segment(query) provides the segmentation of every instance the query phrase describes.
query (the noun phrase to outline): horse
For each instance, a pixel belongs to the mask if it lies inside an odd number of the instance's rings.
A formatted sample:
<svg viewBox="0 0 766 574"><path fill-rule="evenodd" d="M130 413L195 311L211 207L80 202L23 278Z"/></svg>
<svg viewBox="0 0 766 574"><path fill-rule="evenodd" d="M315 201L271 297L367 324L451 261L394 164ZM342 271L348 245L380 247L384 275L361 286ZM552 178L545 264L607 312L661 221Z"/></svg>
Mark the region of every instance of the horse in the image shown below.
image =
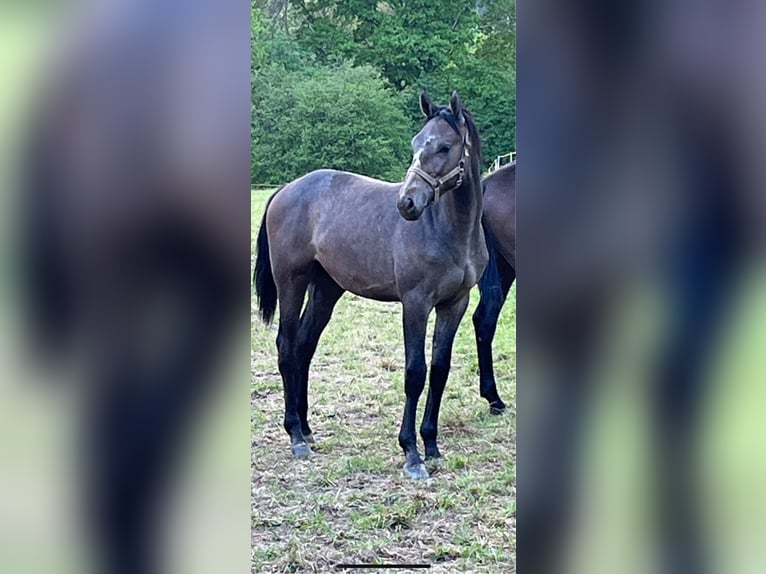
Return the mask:
<svg viewBox="0 0 766 574"><path fill-rule="evenodd" d="M506 406L499 396L494 378L492 348L492 344L499 315L504 304L509 290L515 280L516 202L516 164L513 162L493 172L483 180L483 222L489 256L490 257L487 269L479 281L480 301L472 317L475 333L480 375L480 395L488 401L491 414L502 414L505 410Z"/></svg>
<svg viewBox="0 0 766 574"><path fill-rule="evenodd" d="M427 402L420 430L427 460L442 460L437 444L437 424L443 392L448 377L455 334L468 305L470 291L482 274L489 259L481 221L483 203L480 174L481 146L477 127L470 112L464 107L457 92L453 92L448 106L435 105L426 92L420 93L420 108L427 121L412 140L413 158L403 183L390 183L347 172L324 169L314 171L284 186L268 199L257 240L257 256L253 280L263 321L270 324L279 303L278 364L283 383L285 408L284 428L290 438L292 455L299 458L309 457L314 437L308 422L308 376L311 359L339 298L347 291L368 299L402 303L405 351L405 404L398 440L405 457L404 473L415 480L430 476L418 451L415 428L416 408L426 380L425 341L428 316L435 308L436 318ZM301 315L307 290L310 297Z"/></svg>

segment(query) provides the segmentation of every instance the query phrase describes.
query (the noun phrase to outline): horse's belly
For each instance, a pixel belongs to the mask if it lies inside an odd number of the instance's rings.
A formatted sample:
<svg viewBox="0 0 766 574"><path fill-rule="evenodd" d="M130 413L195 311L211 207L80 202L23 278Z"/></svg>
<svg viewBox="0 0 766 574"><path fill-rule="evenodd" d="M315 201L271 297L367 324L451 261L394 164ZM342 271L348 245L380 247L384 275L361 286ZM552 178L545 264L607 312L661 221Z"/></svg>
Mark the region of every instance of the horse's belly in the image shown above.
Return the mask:
<svg viewBox="0 0 766 574"><path fill-rule="evenodd" d="M398 300L392 265L390 273L386 273L388 267L385 262L360 261L350 257L342 257L340 253L324 254L320 251L317 255L316 259L336 283L345 290L362 297L384 301L393 301Z"/></svg>
<svg viewBox="0 0 766 574"><path fill-rule="evenodd" d="M384 302L390 302L399 301L399 297L393 289L387 288L379 288L375 287L361 290L346 289L350 292L358 296L369 299Z"/></svg>

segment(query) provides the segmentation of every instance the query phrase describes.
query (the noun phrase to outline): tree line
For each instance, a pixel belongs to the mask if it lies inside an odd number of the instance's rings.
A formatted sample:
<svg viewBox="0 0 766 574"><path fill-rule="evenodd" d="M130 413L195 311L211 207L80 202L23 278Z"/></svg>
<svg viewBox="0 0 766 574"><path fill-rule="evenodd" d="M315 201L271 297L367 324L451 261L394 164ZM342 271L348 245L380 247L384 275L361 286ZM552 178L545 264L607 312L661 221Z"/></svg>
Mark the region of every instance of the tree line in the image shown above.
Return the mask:
<svg viewBox="0 0 766 574"><path fill-rule="evenodd" d="M411 158L410 140L422 124L417 95L425 88L437 102L446 102L455 88L476 119L482 138L485 168L498 155L515 150L515 0L390 0L251 0L252 147L251 183L284 183L320 167L342 169L392 181L401 180Z"/></svg>

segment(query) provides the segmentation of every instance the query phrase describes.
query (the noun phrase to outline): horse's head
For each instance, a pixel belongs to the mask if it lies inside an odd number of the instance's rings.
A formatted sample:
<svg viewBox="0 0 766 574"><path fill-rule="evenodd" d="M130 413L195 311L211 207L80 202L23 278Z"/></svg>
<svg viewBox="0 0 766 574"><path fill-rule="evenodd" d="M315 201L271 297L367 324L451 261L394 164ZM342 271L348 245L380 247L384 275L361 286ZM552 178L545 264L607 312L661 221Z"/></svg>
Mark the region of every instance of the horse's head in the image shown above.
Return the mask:
<svg viewBox="0 0 766 574"><path fill-rule="evenodd" d="M435 106L426 92L420 94L420 107L428 122L412 140L413 160L400 191L397 205L400 213L406 220L417 220L429 204L438 202L440 194L459 188L469 168L471 144L460 98L456 90L452 96L448 107Z"/></svg>

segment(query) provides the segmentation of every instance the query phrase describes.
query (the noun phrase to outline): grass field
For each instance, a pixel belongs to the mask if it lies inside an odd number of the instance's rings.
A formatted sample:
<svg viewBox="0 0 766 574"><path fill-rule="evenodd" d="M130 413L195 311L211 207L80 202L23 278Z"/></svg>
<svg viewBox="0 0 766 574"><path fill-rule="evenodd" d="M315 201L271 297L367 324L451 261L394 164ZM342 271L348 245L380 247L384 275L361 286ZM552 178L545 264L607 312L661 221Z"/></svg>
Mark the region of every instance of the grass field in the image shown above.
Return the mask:
<svg viewBox="0 0 766 574"><path fill-rule="evenodd" d="M431 572L515 572L515 286L502 313L495 341L495 369L500 394L510 407L504 416L490 416L486 402L478 394L478 368L470 316L478 301L478 292L472 292L471 304L456 337L451 371L440 416L440 448L448 463L432 471L430 480L414 481L403 475L404 458L396 440L403 407L403 347L400 305L374 302L346 294L338 304L313 360L309 383L310 422L317 440L312 458L302 461L291 459L288 438L282 427L283 401L275 348L276 324L266 329L258 318L255 297L252 301L251 362L252 430L252 568L254 572L330 572L336 563L431 563ZM258 191L251 194L253 246L269 191ZM422 395L418 426L426 398ZM434 326L431 316L429 340Z"/></svg>

